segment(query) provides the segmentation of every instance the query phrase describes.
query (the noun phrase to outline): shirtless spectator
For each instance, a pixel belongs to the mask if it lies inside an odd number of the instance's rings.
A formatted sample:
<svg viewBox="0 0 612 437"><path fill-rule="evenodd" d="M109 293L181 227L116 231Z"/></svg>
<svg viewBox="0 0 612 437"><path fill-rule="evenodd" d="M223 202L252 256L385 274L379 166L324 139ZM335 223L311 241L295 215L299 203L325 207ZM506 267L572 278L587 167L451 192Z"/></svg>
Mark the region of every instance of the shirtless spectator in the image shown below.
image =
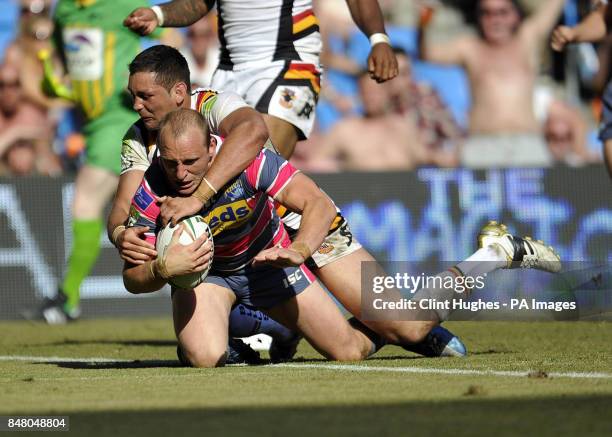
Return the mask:
<svg viewBox="0 0 612 437"><path fill-rule="evenodd" d="M46 50L51 51L51 38L53 31L53 23L50 17L44 13L31 11L39 11L44 6L44 2L29 1L22 1L22 10L17 38L7 47L5 55L5 62L19 68L19 75L21 79L24 98L44 109L65 108L69 106L67 102L61 99L50 98L44 94L40 86L43 76L43 68L38 56L39 50Z"/></svg>
<svg viewBox="0 0 612 437"><path fill-rule="evenodd" d="M431 45L426 42L424 32L426 26L422 24L420 28L420 47L423 58L432 62L461 65L466 69L470 82L472 98L472 107L469 118L469 138L462 149L461 158L462 164L469 167L526 166L547 166L553 162L544 140L540 124L536 120L532 105L535 80L539 69L538 55L548 35L556 23L564 4L565 0L547 0L542 2L538 10L525 19L516 0L479 0L476 7L479 36L464 36L442 45Z"/></svg>
<svg viewBox="0 0 612 437"><path fill-rule="evenodd" d="M427 161L426 150L420 137L416 123L403 115L394 112L390 100L390 83L379 84L369 79L369 74L365 71L359 76L358 83L364 111L364 115L344 119L335 125L329 133L323 137L317 155L312 157L322 167L336 171L371 171L410 170Z"/></svg>
<svg viewBox="0 0 612 437"><path fill-rule="evenodd" d="M550 152L555 162L573 166L578 166L601 161L600 157L589 149L587 144L589 127L587 122L578 109L573 107L564 101L559 99L553 98L548 104L546 110L546 117L543 125L545 138Z"/></svg>
<svg viewBox="0 0 612 437"><path fill-rule="evenodd" d="M3 64L0 68L0 154L6 173L24 175L36 171L46 174L57 174L60 170L57 158L52 152L50 147L53 135L52 125L45 116L44 112L34 105L23 100L23 95L18 71L14 66Z"/></svg>

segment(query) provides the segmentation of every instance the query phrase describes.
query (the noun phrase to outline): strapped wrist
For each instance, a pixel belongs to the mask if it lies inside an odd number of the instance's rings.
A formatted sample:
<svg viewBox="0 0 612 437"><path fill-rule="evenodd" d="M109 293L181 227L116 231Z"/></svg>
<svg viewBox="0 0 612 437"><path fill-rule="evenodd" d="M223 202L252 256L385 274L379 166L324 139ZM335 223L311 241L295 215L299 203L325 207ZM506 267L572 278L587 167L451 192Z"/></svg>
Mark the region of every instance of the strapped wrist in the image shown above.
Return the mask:
<svg viewBox="0 0 612 437"><path fill-rule="evenodd" d="M202 181L196 190L191 196L196 198L202 202L204 206L207 205L208 201L218 192L207 179L204 177Z"/></svg>
<svg viewBox="0 0 612 437"><path fill-rule="evenodd" d="M149 265L148 266L150 272L153 279L157 279L157 275L155 271L154 265L155 261L153 260L149 261L148 261L145 263Z"/></svg>
<svg viewBox="0 0 612 437"><path fill-rule="evenodd" d="M307 244L303 242L294 242L287 248L289 249L299 253L302 257L306 260L311 257L312 253L312 252Z"/></svg>
<svg viewBox="0 0 612 437"><path fill-rule="evenodd" d="M117 246L117 240L119 236L122 232L126 230L126 226L122 225L119 225L113 229L113 231L111 235L111 241L113 244L113 245Z"/></svg>
<svg viewBox="0 0 612 437"><path fill-rule="evenodd" d="M377 44L381 43L385 43L391 46L391 42L389 37L384 33L373 33L369 38L370 43L371 47L373 47Z"/></svg>
<svg viewBox="0 0 612 437"><path fill-rule="evenodd" d="M151 270L154 278L160 278L164 280L169 280L170 276L165 263L164 259L158 257L157 259L152 262Z"/></svg>
<svg viewBox="0 0 612 437"><path fill-rule="evenodd" d="M160 6L156 5L154 6L152 6L151 9L155 14L158 22L158 26L162 27L164 23L164 14Z"/></svg>

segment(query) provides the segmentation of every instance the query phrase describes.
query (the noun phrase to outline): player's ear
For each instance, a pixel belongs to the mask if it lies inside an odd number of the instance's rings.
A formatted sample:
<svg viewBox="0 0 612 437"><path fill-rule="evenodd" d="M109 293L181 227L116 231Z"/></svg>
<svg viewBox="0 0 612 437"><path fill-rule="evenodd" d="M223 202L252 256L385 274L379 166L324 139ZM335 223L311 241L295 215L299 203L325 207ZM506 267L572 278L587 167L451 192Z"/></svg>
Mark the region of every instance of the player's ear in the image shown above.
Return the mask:
<svg viewBox="0 0 612 437"><path fill-rule="evenodd" d="M217 141L215 137L211 136L210 139L208 149L209 159L209 163L214 158L216 151L217 145Z"/></svg>
<svg viewBox="0 0 612 437"><path fill-rule="evenodd" d="M188 91L187 86L184 82L179 82L174 85L172 92L176 100L177 106L182 106L186 98L190 97L190 92Z"/></svg>

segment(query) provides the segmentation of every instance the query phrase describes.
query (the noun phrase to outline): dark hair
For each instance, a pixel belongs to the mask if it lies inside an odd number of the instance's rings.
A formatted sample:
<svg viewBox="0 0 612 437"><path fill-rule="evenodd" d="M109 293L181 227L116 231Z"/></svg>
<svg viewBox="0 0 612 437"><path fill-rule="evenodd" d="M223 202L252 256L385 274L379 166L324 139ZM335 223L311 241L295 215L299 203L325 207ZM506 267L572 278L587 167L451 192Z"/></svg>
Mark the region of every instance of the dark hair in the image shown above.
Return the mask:
<svg viewBox="0 0 612 437"><path fill-rule="evenodd" d="M480 6L483 0L456 0L460 5L458 6L464 16L465 21L469 24L474 26L478 32L479 35L482 39L483 33L480 23ZM527 15L525 10L518 0L508 0L519 14L520 21L522 22Z"/></svg>
<svg viewBox="0 0 612 437"><path fill-rule="evenodd" d="M140 72L151 72L155 74L155 81L169 91L176 83L183 82L187 85L187 90L191 91L190 74L187 62L183 56L179 51L172 47L164 45L155 45L143 51L137 55L129 65L129 74L133 75Z"/></svg>
<svg viewBox="0 0 612 437"><path fill-rule="evenodd" d="M518 0L508 0L506 1L510 2L513 7L518 14L521 22L522 21L523 21L526 16L526 11ZM482 0L476 0L476 6L475 4L476 11L476 15L479 16L480 15L481 7ZM477 17L476 22L477 23L480 21Z"/></svg>
<svg viewBox="0 0 612 437"><path fill-rule="evenodd" d="M202 115L197 111L185 108L180 108L170 112L160 122L158 134L158 144L163 146L161 139L162 139L162 131L169 130L171 135L175 138L179 137L191 128L195 128L201 131L205 142L204 145L207 149L210 143L210 137L208 125Z"/></svg>

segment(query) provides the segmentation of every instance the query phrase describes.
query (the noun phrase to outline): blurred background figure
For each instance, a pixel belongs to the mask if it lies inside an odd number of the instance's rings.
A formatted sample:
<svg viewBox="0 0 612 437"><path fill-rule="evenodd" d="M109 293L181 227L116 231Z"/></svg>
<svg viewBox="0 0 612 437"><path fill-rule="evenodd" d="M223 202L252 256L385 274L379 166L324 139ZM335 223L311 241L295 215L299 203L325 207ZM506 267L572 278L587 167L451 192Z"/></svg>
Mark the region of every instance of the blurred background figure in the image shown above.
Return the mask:
<svg viewBox="0 0 612 437"><path fill-rule="evenodd" d="M610 62L612 55L612 36L610 32L610 25L612 21L612 13L607 0L593 0L593 10L574 26L558 26L553 33L551 39L551 47L558 52L564 50L567 44L602 41L599 52L599 71L595 78L597 90L603 93L601 99L601 122L599 134L599 138L603 143L603 153L608 172L612 177L612 81L609 81L611 73ZM607 86L603 87L607 81Z"/></svg>
<svg viewBox="0 0 612 437"><path fill-rule="evenodd" d="M363 171L410 170L428 161L427 151L415 121L395 111L391 102L391 83L379 84L370 80L366 70L359 75L358 84L364 115L346 118L337 123L322 139L317 153L311 160L323 169L339 171Z"/></svg>
<svg viewBox="0 0 612 437"><path fill-rule="evenodd" d="M565 2L564 23L577 23L580 16L586 14L585 25L563 27L564 43L582 40L596 32L598 39L605 35L605 7L601 5L588 16L588 0L572 1L492 0L432 1L379 0L379 4L387 24L387 32L396 49L400 74L387 91L391 112L403 116L407 124L419 132L418 142L426 149L425 157L408 165L452 167L461 164L473 167L559 164L582 165L600 160L594 132L594 121L602 110L596 99L592 105L587 94L579 94L573 76L559 76L559 71L577 69L578 57L566 56L563 67L531 40L528 48L521 42L530 34L539 42L558 18ZM371 45L354 23L345 0L313 0L324 46L321 56L325 69L317 111L317 124L306 146L297 150L292 162L309 171L329 171L340 168L329 160L317 162L327 132L344 119L359 119L362 109L357 75L363 70ZM36 52L49 47L54 24L49 17L54 2L50 0L14 0L16 33L2 55L4 62L18 69L23 100L40 109L55 130L53 147L60 155L63 166L68 169L83 158L84 138L78 133L81 122L65 100L51 98L42 93L38 85L43 71ZM194 86L207 87L218 60L217 17L211 14L186 29L182 52L189 62ZM425 59L433 59L449 47L461 47L472 44L472 57L458 49L454 55L461 58L460 67L427 62L418 58L418 47L425 48ZM599 47L601 68L588 86L601 87L609 77L609 51L604 44ZM419 45L419 25L422 38ZM470 138L463 144L467 132ZM521 148L530 153L520 153Z"/></svg>
<svg viewBox="0 0 612 437"><path fill-rule="evenodd" d="M37 141L38 147L34 150L31 142L21 142L19 147L8 151L4 164L9 173L16 173L9 170L19 164L20 169L17 173L22 175L34 173L40 173L50 175L58 175L62 170L61 162L54 150L56 129L68 105L60 100L47 97L42 91L40 85L44 71L37 56L39 50L50 49L53 30L53 23L49 16L52 4L51 0L21 0L18 2L17 29L15 37L8 45L4 54L4 64L12 66L18 73L20 85L20 92L19 103L27 107L26 111L36 111L37 124L44 126L43 130L48 131L45 141Z"/></svg>
<svg viewBox="0 0 612 437"><path fill-rule="evenodd" d="M209 87L214 72L217 67L219 59L219 46L216 31L216 18L213 16L205 16L189 27L186 34L186 45L180 50L187 61L190 71L192 88Z"/></svg>
<svg viewBox="0 0 612 437"><path fill-rule="evenodd" d="M555 163L560 163L572 166L579 166L594 162L601 160L599 155L589 150L587 146L588 124L585 118L580 111L562 100L558 99L554 99L548 104L546 116L543 124L544 128L544 136L550 152Z"/></svg>
<svg viewBox="0 0 612 437"><path fill-rule="evenodd" d="M325 132L336 122L344 117L356 114L358 109L359 103L355 78L363 68L349 53L350 40L356 29L348 9L344 0L318 0L313 2L314 9L321 24L320 29L323 45L321 56L321 62L325 69L321 91L317 108L317 126L320 131Z"/></svg>
<svg viewBox="0 0 612 437"><path fill-rule="evenodd" d="M100 251L104 209L116 190L120 168L120 157L123 137L129 128L138 118L126 89L128 76L127 65L141 49L140 37L123 27L121 18L135 8L149 3L142 0L59 0L55 7L53 17L55 29L57 55L62 60L66 77L53 71L53 65L48 55L40 51L38 55L46 61L44 83L49 92L72 102L85 119L82 130L85 137L85 159L76 176L72 212L72 244L64 277L54 296L45 298L34 317L41 318L50 324L59 324L75 320L80 316L80 286L95 264ZM161 30L152 34L153 39L161 36Z"/></svg>
<svg viewBox="0 0 612 437"><path fill-rule="evenodd" d="M398 76L383 87L365 83L363 74L358 78L359 99L356 103L358 113L340 120L329 132L316 136L304 148L309 154L298 152L291 161L299 167L309 171L326 172L347 170L364 171L404 170L424 166L455 167L458 163L457 149L463 138L463 132L435 89L425 82L417 82L413 79L410 58L403 49L394 49L398 64Z"/></svg>
<svg viewBox="0 0 612 437"><path fill-rule="evenodd" d="M58 159L52 151L51 146L53 140L54 130L53 123L47 118L44 110L24 98L24 94L18 68L12 64L0 64L0 156L2 160L3 173L21 176L36 173L55 175L61 171Z"/></svg>
<svg viewBox="0 0 612 437"><path fill-rule="evenodd" d="M462 164L469 167L519 166L547 166L552 164L552 158L545 144L541 128L536 119L533 109L533 97L535 81L539 71L539 52L558 19L564 4L564 0L544 0L535 12L526 18L516 0L478 0L475 10L478 36L467 35L445 44L429 44L424 34L427 22L421 21L420 47L422 58L432 62L462 65L466 70L470 81L472 101L472 106L469 117L469 137L462 148L461 159Z"/></svg>
<svg viewBox="0 0 612 437"><path fill-rule="evenodd" d="M43 94L39 85L42 78L42 68L36 54L41 50L51 48L50 38L53 31L53 24L51 19L45 15L36 15L32 14L26 16L21 19L17 36L7 49L4 61L19 68L20 77L24 80L24 86L25 98L45 109L52 107L52 100Z"/></svg>

